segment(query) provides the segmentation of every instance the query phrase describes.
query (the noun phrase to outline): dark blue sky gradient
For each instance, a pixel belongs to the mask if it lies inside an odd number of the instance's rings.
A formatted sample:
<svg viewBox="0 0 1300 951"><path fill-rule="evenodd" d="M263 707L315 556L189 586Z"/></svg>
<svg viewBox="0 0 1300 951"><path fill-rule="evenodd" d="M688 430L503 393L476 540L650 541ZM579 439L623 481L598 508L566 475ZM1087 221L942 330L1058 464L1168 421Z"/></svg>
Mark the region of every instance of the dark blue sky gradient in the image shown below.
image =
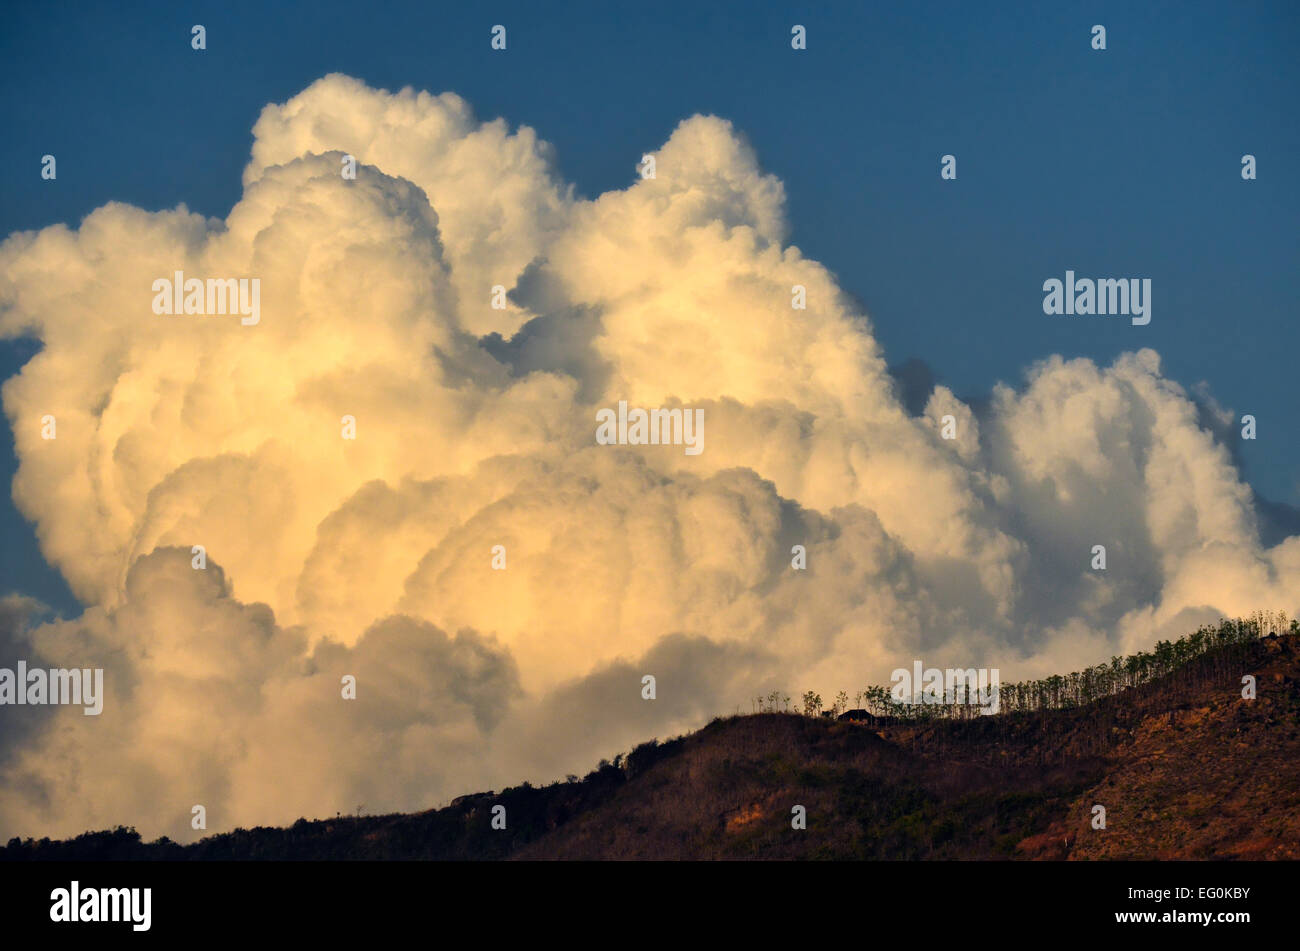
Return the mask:
<svg viewBox="0 0 1300 951"><path fill-rule="evenodd" d="M640 154L661 144L679 121L699 111L731 119L786 187L793 243L828 266L868 312L891 364L918 357L962 397L978 396L999 380L1018 385L1029 363L1053 353L1108 361L1142 345L1159 350L1166 374L1189 387L1204 379L1220 404L1259 419L1259 440L1237 448L1246 475L1262 496L1300 505L1296 280L1300 273L1297 95L1300 85L1300 3L860 3L534 3L437 4L321 1L298 11L267 3L8 4L0 31L0 161L3 165L0 235L79 219L111 199L157 210L183 203L207 215L224 216L238 198L254 122L265 103L284 101L327 72L343 71L377 87L457 91L485 118L530 125L555 146L560 173L586 197L631 183ZM1042 282L1071 268L1084 277L1151 277L1154 319L1146 328L1121 320L1049 318L1042 314ZM73 602L58 577L39 563L31 531L7 500L0 504L0 592L18 589L69 610ZM10 376L33 351L29 343L0 344L0 375ZM490 27L499 22L509 29L506 53L489 50ZM1258 156L1259 181L1241 181L1241 154ZM939 180L939 157L957 155L958 181ZM39 179L43 153L58 156L57 182ZM808 27L808 51L789 49L793 23ZM0 478L13 478L12 440L5 433ZM1107 51L1089 48L1093 23L1108 27ZM190 50L190 26L207 27L207 51Z"/></svg>

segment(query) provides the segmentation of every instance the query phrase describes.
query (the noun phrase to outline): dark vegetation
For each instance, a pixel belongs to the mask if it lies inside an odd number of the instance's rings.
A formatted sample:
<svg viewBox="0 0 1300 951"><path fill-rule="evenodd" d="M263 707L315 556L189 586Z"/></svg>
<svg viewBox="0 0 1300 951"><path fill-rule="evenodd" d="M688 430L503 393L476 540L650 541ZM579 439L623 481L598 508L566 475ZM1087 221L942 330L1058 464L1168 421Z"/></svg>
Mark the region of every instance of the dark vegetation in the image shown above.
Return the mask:
<svg viewBox="0 0 1300 951"><path fill-rule="evenodd" d="M1177 685L1187 692L1238 669L1255 641L1269 634L1300 633L1300 622L1288 620L1282 612L1257 612L1246 619L1222 619L1217 626L1205 626L1175 641L1158 641L1154 651L1114 657L1108 662L1066 675L1054 675L1043 679L1001 685L998 692L1003 712L1032 712L1085 707L1182 670ZM914 719L979 717L980 713L972 704L963 702L931 703L899 702L892 697L889 686L870 686L860 694L872 714Z"/></svg>
<svg viewBox="0 0 1300 951"><path fill-rule="evenodd" d="M696 733L663 743L652 740L577 780L462 796L443 809L414 814L301 820L287 828L236 829L185 847L165 839L146 844L132 828L85 834L69 841L11 839L0 859L446 859L653 858L748 859L1157 858L1300 858L1300 629L1259 614L1157 645L1156 650L1066 676L1019 685L996 716L971 716L957 709L904 716L883 715L881 706L841 719L776 712L716 719ZM505 805L509 829L491 829L491 809ZM1256 677L1256 700L1242 698L1242 676ZM1090 826L1096 803L1108 812L1104 831ZM807 829L792 829L792 807L806 809Z"/></svg>

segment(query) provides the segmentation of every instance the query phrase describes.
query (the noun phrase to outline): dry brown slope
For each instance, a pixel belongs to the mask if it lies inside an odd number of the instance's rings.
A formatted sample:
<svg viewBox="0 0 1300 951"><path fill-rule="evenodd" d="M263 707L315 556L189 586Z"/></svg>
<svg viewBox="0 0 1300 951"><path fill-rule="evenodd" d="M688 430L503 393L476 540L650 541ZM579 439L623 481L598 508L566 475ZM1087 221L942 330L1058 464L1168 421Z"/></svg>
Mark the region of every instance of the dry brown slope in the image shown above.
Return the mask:
<svg viewBox="0 0 1300 951"><path fill-rule="evenodd" d="M516 858L640 859L819 858L1017 858L1021 859L1294 858L1300 845L1300 637L1269 637L1251 645L1244 671L1257 676L1258 699L1243 700L1235 671L1209 684L1183 673L1120 695L1097 707L934 726L900 725L879 728L778 714L723 719L686 738L681 750L628 781L607 801L514 852ZM793 830L791 809L800 804L807 810L807 829ZM1106 807L1107 829L1091 829L1092 806Z"/></svg>
<svg viewBox="0 0 1300 951"><path fill-rule="evenodd" d="M1256 700L1242 699L1240 686L1233 684L1179 710L1147 716L1131 734L1131 742L1115 760L1104 779L1073 803L1070 814L1075 817L1068 856L1073 859L1218 859L1233 858L1300 859L1300 656L1294 636L1261 640L1258 667L1244 672L1256 676ZM1094 803L1106 808L1106 829L1094 831L1089 820Z"/></svg>

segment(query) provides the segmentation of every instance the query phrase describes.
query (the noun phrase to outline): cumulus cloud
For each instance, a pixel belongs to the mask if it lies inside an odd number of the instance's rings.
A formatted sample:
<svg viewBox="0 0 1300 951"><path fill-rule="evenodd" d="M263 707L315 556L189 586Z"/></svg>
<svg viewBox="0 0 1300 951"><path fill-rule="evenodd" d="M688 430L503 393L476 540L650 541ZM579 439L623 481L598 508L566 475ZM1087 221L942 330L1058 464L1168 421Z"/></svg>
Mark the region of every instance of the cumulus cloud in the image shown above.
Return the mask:
<svg viewBox="0 0 1300 951"><path fill-rule="evenodd" d="M224 219L107 204L79 225L11 235L0 248L0 334L35 336L44 346L2 392L19 458L13 498L35 524L42 551L88 607L83 617L42 622L36 605L10 598L0 612L4 657L107 670L104 714L85 718L79 708L32 710L20 730L7 708L0 748L0 834L68 834L120 822L187 840L194 803L217 829L353 809L419 809L480 787L554 779L652 736L693 727L773 689L855 690L910 662L1001 667L1004 680L1082 665L1214 618L1264 607L1297 611L1300 535L1261 543L1254 502L1216 428L1213 400L1164 378L1154 351L1125 354L1109 367L1051 356L977 406L941 386L901 387L860 313L825 268L788 244L783 190L727 121L695 115L655 151L657 175L585 202L557 178L550 150L531 129L479 121L457 95L381 91L333 74L258 118L242 198ZM618 405L703 408L705 451L595 444L596 410ZM151 282L173 275L261 280L261 320L153 314ZM1090 569L1092 545L1107 546L1108 570ZM658 700L641 700L642 675L657 676ZM340 679L357 677L357 700L341 698ZM191 568L191 546L205 546L207 568ZM791 568L793 546L807 549L807 570ZM355 181L339 174L345 154L358 161ZM43 416L56 417L57 439L42 439ZM807 309L791 308L793 286L806 288ZM508 290L505 308L491 306L495 285Z"/></svg>

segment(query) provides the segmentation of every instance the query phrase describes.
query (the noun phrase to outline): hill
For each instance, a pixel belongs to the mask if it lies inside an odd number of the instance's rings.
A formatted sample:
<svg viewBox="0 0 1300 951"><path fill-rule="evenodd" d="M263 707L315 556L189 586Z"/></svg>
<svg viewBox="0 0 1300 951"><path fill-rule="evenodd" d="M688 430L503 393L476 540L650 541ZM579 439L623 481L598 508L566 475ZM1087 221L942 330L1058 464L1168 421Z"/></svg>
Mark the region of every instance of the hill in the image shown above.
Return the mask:
<svg viewBox="0 0 1300 951"><path fill-rule="evenodd" d="M238 829L184 847L165 839L147 844L130 828L90 833L62 842L11 839L0 859L989 859L1300 859L1300 635L1292 631L1210 649L1153 679L1085 703L970 718L839 720L788 713L763 713L716 719L698 732L663 743L651 741L599 767L582 780L463 796L444 808L415 814L300 820L289 828ZM1256 676L1257 698L1242 699L1241 675ZM508 829L492 829L492 807L505 806ZM806 809L806 830L791 828L794 806ZM1105 829L1092 828L1095 805L1105 807Z"/></svg>

